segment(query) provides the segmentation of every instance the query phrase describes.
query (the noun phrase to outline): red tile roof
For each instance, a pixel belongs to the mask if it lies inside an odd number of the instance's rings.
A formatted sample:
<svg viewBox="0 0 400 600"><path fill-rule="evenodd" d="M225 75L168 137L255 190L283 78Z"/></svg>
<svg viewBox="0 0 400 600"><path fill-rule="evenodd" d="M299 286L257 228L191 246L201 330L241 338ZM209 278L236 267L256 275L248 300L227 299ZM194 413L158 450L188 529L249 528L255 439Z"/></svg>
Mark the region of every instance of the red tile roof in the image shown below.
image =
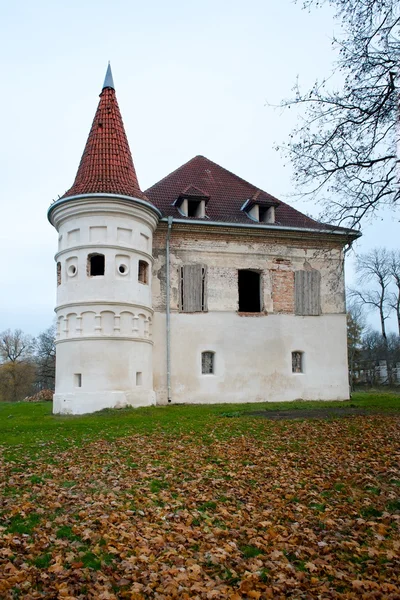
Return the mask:
<svg viewBox="0 0 400 600"><path fill-rule="evenodd" d="M203 156L196 156L144 192L148 199L166 216L170 216L191 221L194 217L184 217L173 203L192 186L200 189L204 196L209 196L209 200L207 205L205 222L209 220L230 223L254 223L241 208L247 200L252 200L264 205L274 204L276 208L276 225L316 229L340 229L317 222L267 193L263 191Z"/></svg>
<svg viewBox="0 0 400 600"><path fill-rule="evenodd" d="M62 196L63 198L80 194L103 193L123 195L148 200L140 189L123 123L116 97L115 90L111 87L105 87L100 94L100 100L73 186Z"/></svg>

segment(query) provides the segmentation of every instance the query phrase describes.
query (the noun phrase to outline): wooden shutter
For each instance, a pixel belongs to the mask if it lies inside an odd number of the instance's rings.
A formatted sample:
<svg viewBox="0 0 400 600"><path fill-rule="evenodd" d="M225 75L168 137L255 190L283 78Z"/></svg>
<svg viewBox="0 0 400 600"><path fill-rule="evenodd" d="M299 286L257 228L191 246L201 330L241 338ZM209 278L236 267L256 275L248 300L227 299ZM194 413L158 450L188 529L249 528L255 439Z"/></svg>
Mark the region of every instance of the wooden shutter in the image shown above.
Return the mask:
<svg viewBox="0 0 400 600"><path fill-rule="evenodd" d="M204 308L204 304L205 300L204 295L204 291L205 287L203 283L203 276L205 276L204 267L200 264L195 264L193 265L185 265L181 267L181 310L184 312L201 312Z"/></svg>
<svg viewBox="0 0 400 600"><path fill-rule="evenodd" d="M308 316L309 315L321 315L320 302L320 283L321 277L319 271L314 270L312 271L295 271L295 313L298 315Z"/></svg>

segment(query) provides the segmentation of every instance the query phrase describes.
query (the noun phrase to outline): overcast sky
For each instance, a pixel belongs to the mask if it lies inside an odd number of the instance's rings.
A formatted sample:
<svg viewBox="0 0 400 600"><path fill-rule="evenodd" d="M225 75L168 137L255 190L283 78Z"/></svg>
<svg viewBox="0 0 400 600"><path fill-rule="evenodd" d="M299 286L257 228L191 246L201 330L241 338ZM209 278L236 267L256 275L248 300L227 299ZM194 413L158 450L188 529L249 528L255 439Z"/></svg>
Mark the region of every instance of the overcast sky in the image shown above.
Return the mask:
<svg viewBox="0 0 400 600"><path fill-rule="evenodd" d="M56 287L54 256L57 246L57 233L47 221L46 213L50 203L72 185L96 108L108 61L111 60L117 95L141 187L145 189L197 154L202 154L270 193L315 216L319 214L320 208L309 203L293 202L288 197L294 191L290 167L274 149L274 142L284 142L296 121L294 113L276 110L266 105L290 96L297 74L304 89L330 72L335 56L330 41L338 27L328 6L308 13L290 0L211 0L193 1L81 0L16 0L3 5L0 32L2 93L0 97L2 128L0 151L1 194L0 283L0 330L17 327L35 335L52 324ZM398 247L399 216L389 213L363 228L364 237L356 246L357 251L364 252L378 245ZM349 258L346 283L354 285L353 258Z"/></svg>

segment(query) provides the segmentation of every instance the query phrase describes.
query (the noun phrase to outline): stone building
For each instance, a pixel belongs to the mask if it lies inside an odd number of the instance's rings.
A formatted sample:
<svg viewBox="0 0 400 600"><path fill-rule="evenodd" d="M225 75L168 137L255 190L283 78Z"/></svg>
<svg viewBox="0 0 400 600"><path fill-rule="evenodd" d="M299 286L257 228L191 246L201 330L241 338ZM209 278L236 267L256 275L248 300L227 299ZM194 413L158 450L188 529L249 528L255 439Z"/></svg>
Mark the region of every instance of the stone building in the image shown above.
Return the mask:
<svg viewBox="0 0 400 600"><path fill-rule="evenodd" d="M140 189L118 106L111 71L109 66L96 113L73 186L49 208L48 218L59 234L57 262L57 361L54 412L80 414L111 407L174 403L252 402L303 399L348 399L343 250L359 233L319 223L204 157L198 155L144 192Z"/></svg>

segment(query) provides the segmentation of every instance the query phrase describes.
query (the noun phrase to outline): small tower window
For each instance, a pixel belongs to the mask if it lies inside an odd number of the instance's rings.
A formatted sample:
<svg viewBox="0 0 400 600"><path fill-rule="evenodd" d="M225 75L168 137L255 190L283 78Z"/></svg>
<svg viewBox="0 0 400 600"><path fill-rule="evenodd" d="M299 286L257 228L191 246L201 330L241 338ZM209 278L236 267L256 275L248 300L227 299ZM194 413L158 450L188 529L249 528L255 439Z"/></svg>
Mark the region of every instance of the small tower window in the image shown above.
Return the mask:
<svg viewBox="0 0 400 600"><path fill-rule="evenodd" d="M204 352L203 351L201 357L202 359L202 374L214 374L214 352L208 351Z"/></svg>
<svg viewBox="0 0 400 600"><path fill-rule="evenodd" d="M147 262L142 260L139 260L138 273L138 281L143 284L148 284L148 274L149 266Z"/></svg>
<svg viewBox="0 0 400 600"><path fill-rule="evenodd" d="M295 373L303 373L303 353L299 351L295 351L293 352L292 353L292 372Z"/></svg>
<svg viewBox="0 0 400 600"><path fill-rule="evenodd" d="M57 264L57 286L61 285L61 264L59 261Z"/></svg>
<svg viewBox="0 0 400 600"><path fill-rule="evenodd" d="M88 256L88 275L92 277L97 276L104 276L105 270L105 255L96 253Z"/></svg>

